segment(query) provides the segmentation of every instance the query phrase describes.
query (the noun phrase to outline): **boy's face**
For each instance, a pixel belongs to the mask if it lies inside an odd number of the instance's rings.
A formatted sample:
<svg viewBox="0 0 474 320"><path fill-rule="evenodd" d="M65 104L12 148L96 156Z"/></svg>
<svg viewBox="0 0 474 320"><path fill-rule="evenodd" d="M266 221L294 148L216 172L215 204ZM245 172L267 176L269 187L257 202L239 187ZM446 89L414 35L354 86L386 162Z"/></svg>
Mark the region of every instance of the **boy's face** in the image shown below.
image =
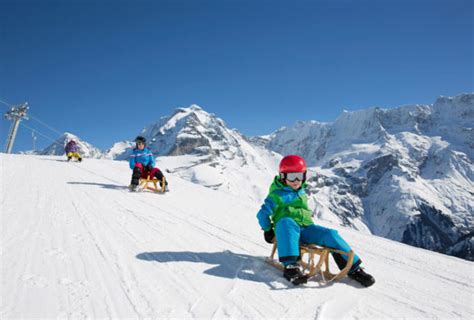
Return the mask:
<svg viewBox="0 0 474 320"><path fill-rule="evenodd" d="M298 180L299 179L292 181L287 180L289 179L285 179L285 183L289 186L294 190L298 190L301 186L302 185L302 181Z"/></svg>
<svg viewBox="0 0 474 320"><path fill-rule="evenodd" d="M144 150L145 144L144 143L138 142L137 145L138 149L142 150L143 148Z"/></svg>

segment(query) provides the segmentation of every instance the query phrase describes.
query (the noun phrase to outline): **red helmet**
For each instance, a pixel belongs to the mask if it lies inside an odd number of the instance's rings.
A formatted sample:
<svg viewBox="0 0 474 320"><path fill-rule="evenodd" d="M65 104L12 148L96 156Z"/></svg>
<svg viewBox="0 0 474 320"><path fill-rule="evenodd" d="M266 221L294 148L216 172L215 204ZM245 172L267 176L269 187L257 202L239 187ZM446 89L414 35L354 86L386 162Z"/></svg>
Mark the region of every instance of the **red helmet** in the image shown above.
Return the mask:
<svg viewBox="0 0 474 320"><path fill-rule="evenodd" d="M280 163L279 167L279 171L280 173L301 172L306 172L307 170L307 166L304 159L301 157L297 155L288 155L283 158Z"/></svg>

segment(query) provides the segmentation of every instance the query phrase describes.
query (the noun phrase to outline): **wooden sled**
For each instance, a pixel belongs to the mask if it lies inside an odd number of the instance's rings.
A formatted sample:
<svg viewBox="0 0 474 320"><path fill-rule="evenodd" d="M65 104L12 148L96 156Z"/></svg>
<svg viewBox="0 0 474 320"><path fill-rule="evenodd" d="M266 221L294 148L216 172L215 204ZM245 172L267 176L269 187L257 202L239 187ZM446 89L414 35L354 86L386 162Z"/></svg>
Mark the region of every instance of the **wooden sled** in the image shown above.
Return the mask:
<svg viewBox="0 0 474 320"><path fill-rule="evenodd" d="M146 180L142 178L139 180L139 187L142 191L149 190L158 193L164 193L166 190L166 181L164 175L161 182L161 187L158 186L159 182L158 178L147 176Z"/></svg>
<svg viewBox="0 0 474 320"><path fill-rule="evenodd" d="M354 257L354 251L347 252L311 244L307 245L300 244L300 255L301 259L300 263L303 268L303 271L309 278L320 274L323 282L326 283L344 278L348 273L352 265ZM340 272L335 274L331 273L329 269L329 256L331 252L333 252L348 256L347 264L344 269L340 270ZM276 241L274 242L271 254L265 261L283 271L284 267L281 263L274 259L277 247ZM320 256L318 261L316 264L315 255Z"/></svg>

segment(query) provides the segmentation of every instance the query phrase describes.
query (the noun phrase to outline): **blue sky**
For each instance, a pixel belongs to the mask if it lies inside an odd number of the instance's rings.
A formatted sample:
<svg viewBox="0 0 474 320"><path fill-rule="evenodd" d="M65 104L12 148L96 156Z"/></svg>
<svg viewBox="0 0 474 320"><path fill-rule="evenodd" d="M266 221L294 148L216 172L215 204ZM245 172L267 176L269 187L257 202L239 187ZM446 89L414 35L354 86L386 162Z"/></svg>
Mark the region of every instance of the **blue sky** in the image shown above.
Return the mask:
<svg viewBox="0 0 474 320"><path fill-rule="evenodd" d="M300 120L334 121L343 110L354 110L377 106L388 108L414 103L431 104L439 95L450 96L473 91L473 2L461 0L339 1L180 0L170 1L49 1L0 0L0 101L13 105L28 101L33 118L23 124L38 131L37 148L45 148L61 132L68 131L104 150L119 140L134 138L143 127L173 112L176 108L196 104L224 119L228 125L247 135L263 135ZM31 130L20 126L14 151L32 149ZM1 119L2 149L11 122ZM0 103L2 114L9 109L5 104Z"/></svg>

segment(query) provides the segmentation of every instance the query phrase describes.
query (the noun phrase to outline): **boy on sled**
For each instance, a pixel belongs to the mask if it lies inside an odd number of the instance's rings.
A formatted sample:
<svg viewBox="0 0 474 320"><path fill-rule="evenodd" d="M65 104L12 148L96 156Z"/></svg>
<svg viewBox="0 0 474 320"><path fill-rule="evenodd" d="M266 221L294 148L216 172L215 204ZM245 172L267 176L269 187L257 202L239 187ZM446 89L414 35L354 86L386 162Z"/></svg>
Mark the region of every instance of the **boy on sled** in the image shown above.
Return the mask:
<svg viewBox="0 0 474 320"><path fill-rule="evenodd" d="M133 171L132 176L131 183L129 187L131 192L137 191L138 186L141 178L146 179L149 177L152 179L156 178L159 182L162 190L169 184L164 178L164 176L160 169L155 168L155 159L152 154L150 150L146 146L146 140L143 136L138 136L135 140L136 146L129 158L129 166ZM165 186L161 185L163 180L165 180Z"/></svg>
<svg viewBox="0 0 474 320"><path fill-rule="evenodd" d="M300 244L313 244L346 252L350 252L351 248L342 238L336 230L314 224L311 211L308 207L305 189L307 167L304 159L296 155L287 155L281 161L279 167L279 176L275 177L265 201L257 215L258 222L264 233L264 237L267 242L273 243L275 235L278 246L279 261L285 266L283 276L289 281L296 285L306 283L308 278L303 272L299 262L300 254ZM361 261L358 256L354 255L348 276L367 288L375 283L375 279L360 267ZM332 252L333 258L341 271L347 264L347 256L338 253Z"/></svg>

